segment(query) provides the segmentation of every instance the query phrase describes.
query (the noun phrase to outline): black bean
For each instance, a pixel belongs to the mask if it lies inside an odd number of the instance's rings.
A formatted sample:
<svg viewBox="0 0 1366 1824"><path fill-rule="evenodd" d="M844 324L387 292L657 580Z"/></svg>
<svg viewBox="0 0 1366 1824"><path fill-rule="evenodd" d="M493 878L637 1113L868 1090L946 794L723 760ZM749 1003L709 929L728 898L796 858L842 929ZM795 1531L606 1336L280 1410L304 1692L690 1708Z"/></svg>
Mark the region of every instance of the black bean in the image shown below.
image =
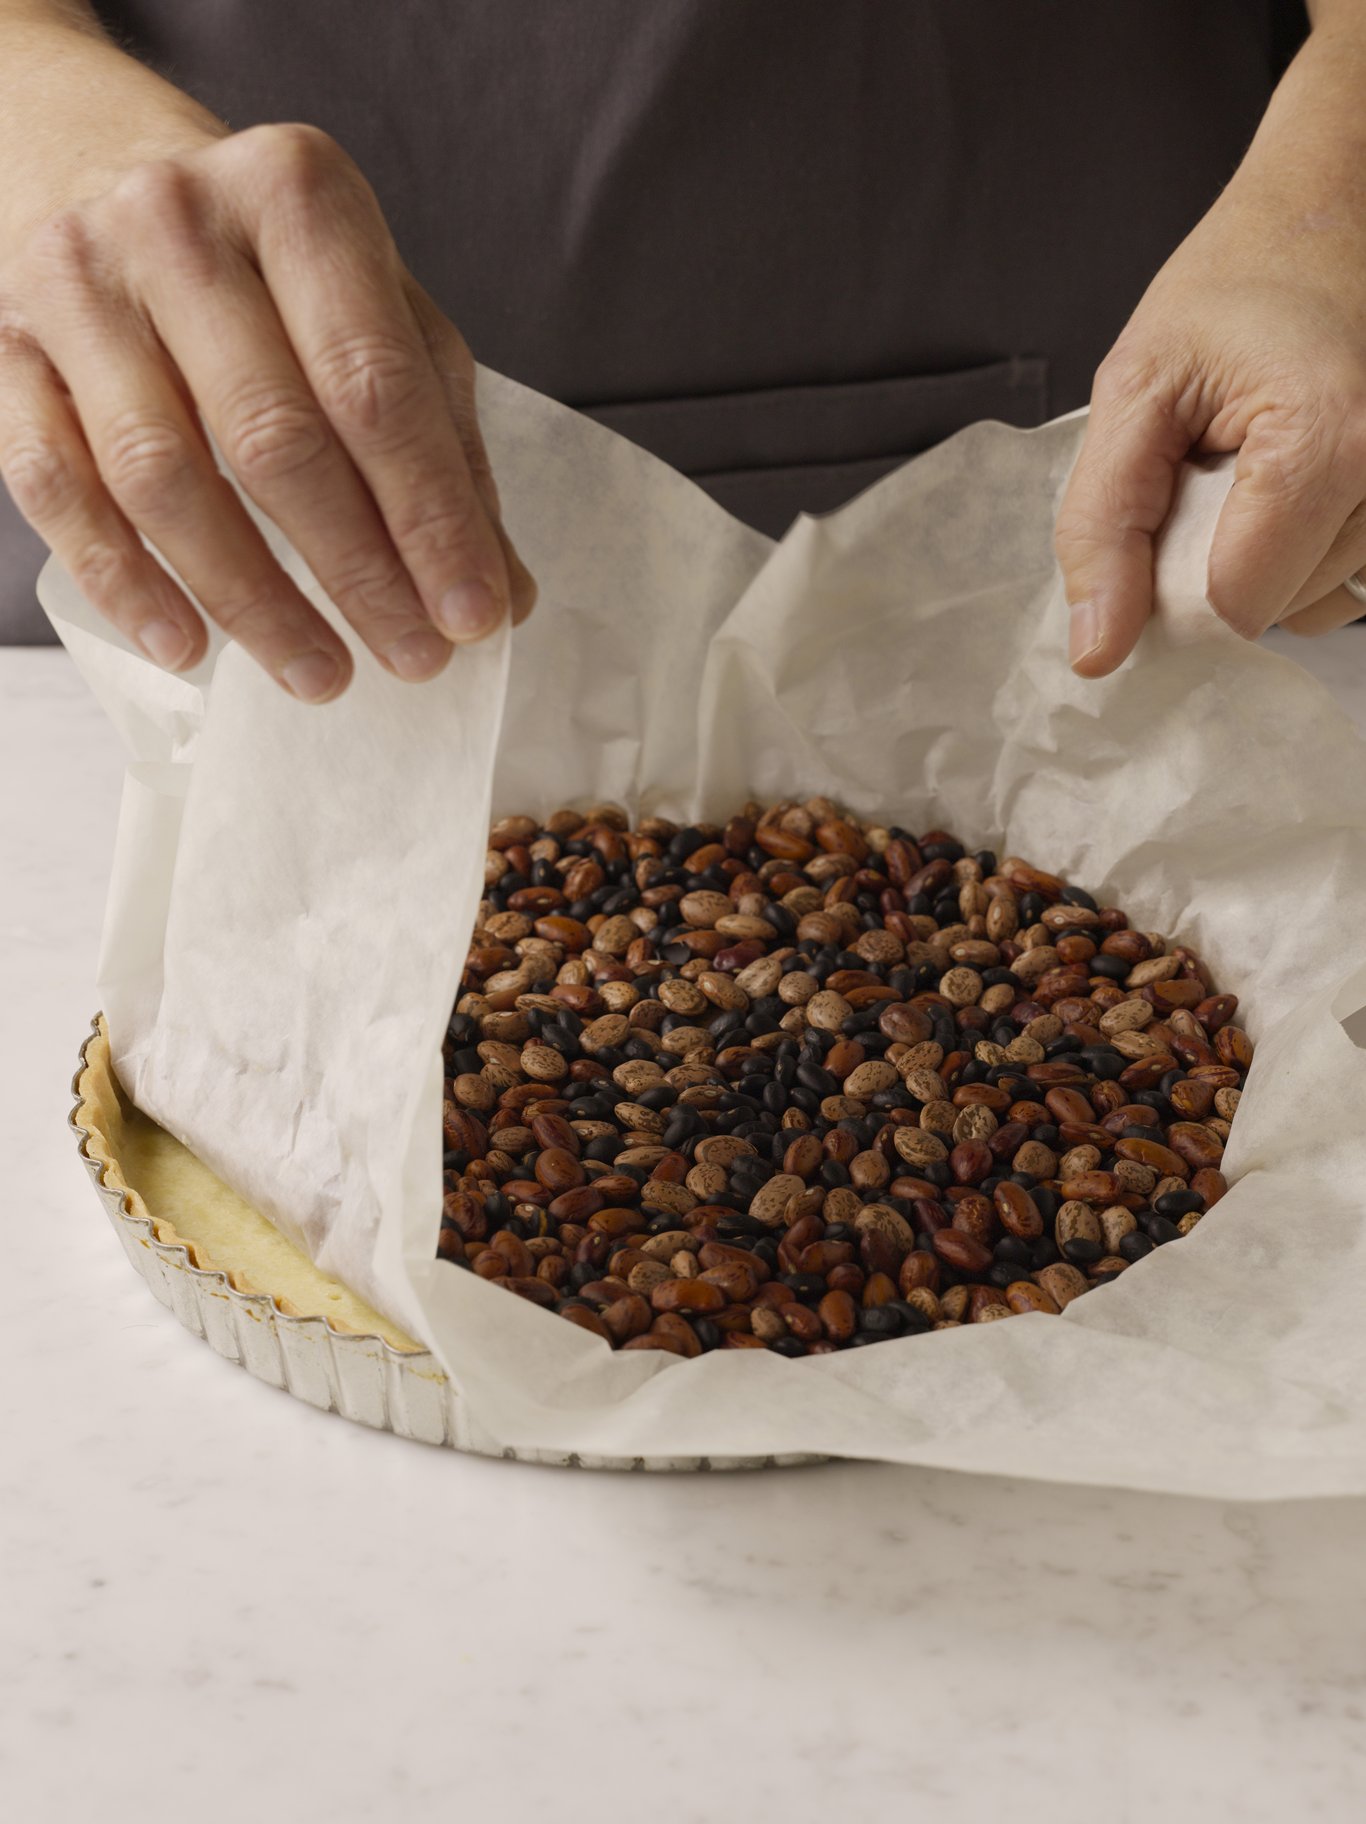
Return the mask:
<svg viewBox="0 0 1366 1824"><path fill-rule="evenodd" d="M1204 1199L1199 1193L1189 1190L1164 1192L1154 1200L1153 1208L1160 1216L1172 1220L1191 1212L1203 1212L1205 1206Z"/></svg>
<svg viewBox="0 0 1366 1824"><path fill-rule="evenodd" d="M858 1319L859 1331L865 1336L874 1337L895 1335L900 1329L903 1321L900 1313L891 1303L880 1306L866 1307L860 1310Z"/></svg>
<svg viewBox="0 0 1366 1824"><path fill-rule="evenodd" d="M1105 1250L1100 1242L1077 1238L1063 1243L1061 1249L1064 1258L1073 1265L1083 1265L1092 1264L1103 1257Z"/></svg>
<svg viewBox="0 0 1366 1824"><path fill-rule="evenodd" d="M839 1093L839 1081L823 1066L804 1061L798 1068L797 1076L801 1084L821 1097L833 1096Z"/></svg>
<svg viewBox="0 0 1366 1824"><path fill-rule="evenodd" d="M722 1241L728 1241L740 1236L765 1237L768 1232L764 1224L748 1214L737 1212L736 1214L718 1218L716 1225L718 1236Z"/></svg>
<svg viewBox="0 0 1366 1824"><path fill-rule="evenodd" d="M887 1308L895 1311L900 1318L902 1332L910 1334L923 1334L933 1329L933 1320L915 1305L903 1300L889 1300Z"/></svg>
<svg viewBox="0 0 1366 1824"><path fill-rule="evenodd" d="M915 1099L903 1088L898 1087L876 1092L871 1099L871 1107L884 1111L896 1108L910 1108L916 1106Z"/></svg>

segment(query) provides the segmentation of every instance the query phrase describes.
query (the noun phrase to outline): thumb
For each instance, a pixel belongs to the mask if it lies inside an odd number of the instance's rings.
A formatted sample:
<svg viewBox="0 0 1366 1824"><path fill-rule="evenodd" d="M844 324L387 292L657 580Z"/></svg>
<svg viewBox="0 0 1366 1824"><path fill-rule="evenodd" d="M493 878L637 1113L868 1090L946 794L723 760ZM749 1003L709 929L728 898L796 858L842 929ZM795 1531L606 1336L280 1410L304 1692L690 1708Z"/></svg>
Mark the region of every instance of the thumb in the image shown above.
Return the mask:
<svg viewBox="0 0 1366 1824"><path fill-rule="evenodd" d="M1054 544L1072 614L1069 660L1077 674L1095 679L1114 670L1132 650L1153 608L1154 537L1171 508L1177 467L1189 448L1189 436L1170 407L1152 392L1141 393L1105 377L1103 368L1097 377L1086 434L1058 514Z"/></svg>

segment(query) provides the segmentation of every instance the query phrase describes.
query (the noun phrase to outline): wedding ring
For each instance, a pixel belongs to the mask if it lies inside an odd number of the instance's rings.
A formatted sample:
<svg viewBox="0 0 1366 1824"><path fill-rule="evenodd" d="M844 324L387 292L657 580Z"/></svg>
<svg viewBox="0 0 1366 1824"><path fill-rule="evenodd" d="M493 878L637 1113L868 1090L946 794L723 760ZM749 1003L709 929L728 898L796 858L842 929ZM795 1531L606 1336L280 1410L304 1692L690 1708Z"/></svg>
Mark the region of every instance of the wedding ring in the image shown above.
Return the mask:
<svg viewBox="0 0 1366 1824"><path fill-rule="evenodd" d="M1359 603L1366 605L1366 584L1359 574L1353 574L1346 579L1343 586Z"/></svg>

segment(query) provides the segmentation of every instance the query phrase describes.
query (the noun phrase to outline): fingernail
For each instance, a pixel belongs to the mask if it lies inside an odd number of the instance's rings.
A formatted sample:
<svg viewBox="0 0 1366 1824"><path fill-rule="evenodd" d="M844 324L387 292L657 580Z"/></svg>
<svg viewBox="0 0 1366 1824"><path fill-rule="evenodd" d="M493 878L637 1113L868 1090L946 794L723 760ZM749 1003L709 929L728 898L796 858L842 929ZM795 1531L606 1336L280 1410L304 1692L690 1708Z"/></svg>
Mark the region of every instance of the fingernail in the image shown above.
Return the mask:
<svg viewBox="0 0 1366 1824"><path fill-rule="evenodd" d="M1093 654L1101 644L1102 631L1098 609L1094 602L1086 601L1073 606L1071 618L1069 645L1069 662L1074 665Z"/></svg>
<svg viewBox="0 0 1366 1824"><path fill-rule="evenodd" d="M384 657L400 678L406 681L420 681L435 675L444 665L452 650L451 643L433 630L416 630L403 637L384 650Z"/></svg>
<svg viewBox="0 0 1366 1824"><path fill-rule="evenodd" d="M471 578L452 587L440 598L435 617L439 626L453 640L473 640L490 632L501 617L501 611L492 591L483 581Z"/></svg>
<svg viewBox="0 0 1366 1824"><path fill-rule="evenodd" d="M319 701L330 694L338 681L340 669L335 659L321 651L313 651L292 659L282 668L281 677L287 688L299 699L309 702Z"/></svg>
<svg viewBox="0 0 1366 1824"><path fill-rule="evenodd" d="M171 620L157 620L138 629L137 640L155 663L169 670L177 670L188 655L192 644L191 638L184 628Z"/></svg>

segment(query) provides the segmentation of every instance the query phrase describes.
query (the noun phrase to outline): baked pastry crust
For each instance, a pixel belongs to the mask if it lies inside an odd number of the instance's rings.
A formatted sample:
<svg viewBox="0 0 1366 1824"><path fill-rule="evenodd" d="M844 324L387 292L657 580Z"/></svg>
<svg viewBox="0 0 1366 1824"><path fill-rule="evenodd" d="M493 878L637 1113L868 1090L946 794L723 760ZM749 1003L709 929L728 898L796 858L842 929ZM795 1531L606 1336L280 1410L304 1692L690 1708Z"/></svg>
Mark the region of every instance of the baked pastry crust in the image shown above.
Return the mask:
<svg viewBox="0 0 1366 1824"><path fill-rule="evenodd" d="M113 1070L107 1024L101 1012L86 1050L86 1063L78 1079L76 1122L89 1132L85 1151L103 1167L103 1183L121 1194L128 1214L149 1221L159 1243L184 1248L195 1268L223 1273L238 1292L269 1296L282 1315L323 1318L339 1335L375 1335L402 1352L425 1353L425 1347L370 1307L344 1283L323 1272L256 1209L238 1196L185 1147L129 1101Z"/></svg>

